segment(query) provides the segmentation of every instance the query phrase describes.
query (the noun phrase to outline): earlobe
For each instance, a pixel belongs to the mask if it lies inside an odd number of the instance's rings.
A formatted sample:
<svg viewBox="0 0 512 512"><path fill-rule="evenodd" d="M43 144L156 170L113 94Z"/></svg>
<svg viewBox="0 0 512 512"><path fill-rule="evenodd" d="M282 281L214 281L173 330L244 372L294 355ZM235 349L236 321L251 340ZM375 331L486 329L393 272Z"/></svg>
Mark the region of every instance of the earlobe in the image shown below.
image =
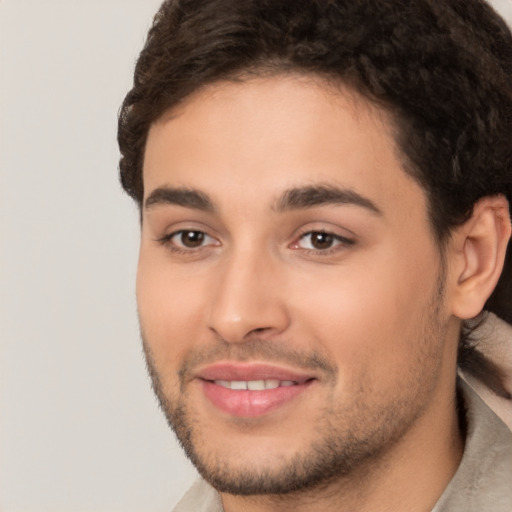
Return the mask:
<svg viewBox="0 0 512 512"><path fill-rule="evenodd" d="M455 272L453 276L454 292L452 296L452 315L462 319L474 318L482 309L486 301L494 289L502 272L507 248L511 233L511 225L508 202L503 195L481 198L475 205L471 217L463 225L456 229L453 238L456 263L453 268Z"/></svg>

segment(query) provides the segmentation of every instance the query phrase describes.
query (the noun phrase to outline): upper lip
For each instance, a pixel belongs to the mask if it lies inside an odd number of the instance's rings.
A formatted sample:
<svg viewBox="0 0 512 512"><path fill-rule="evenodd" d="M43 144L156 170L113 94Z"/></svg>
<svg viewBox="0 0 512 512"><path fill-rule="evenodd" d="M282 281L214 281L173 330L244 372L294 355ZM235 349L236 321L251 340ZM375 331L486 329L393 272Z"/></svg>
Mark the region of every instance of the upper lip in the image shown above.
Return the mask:
<svg viewBox="0 0 512 512"><path fill-rule="evenodd" d="M196 377L200 379L211 381L221 380L226 381L245 381L266 380L273 379L281 381L293 381L299 383L303 383L316 377L312 375L297 371L266 363L218 362L202 368L196 373Z"/></svg>

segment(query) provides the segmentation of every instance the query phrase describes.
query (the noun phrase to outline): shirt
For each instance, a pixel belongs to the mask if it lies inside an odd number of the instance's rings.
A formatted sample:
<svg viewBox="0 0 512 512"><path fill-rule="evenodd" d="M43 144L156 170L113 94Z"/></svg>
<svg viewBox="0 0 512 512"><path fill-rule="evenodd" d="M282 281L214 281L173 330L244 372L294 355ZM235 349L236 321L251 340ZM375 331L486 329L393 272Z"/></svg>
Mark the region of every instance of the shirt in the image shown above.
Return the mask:
<svg viewBox="0 0 512 512"><path fill-rule="evenodd" d="M457 471L431 512L512 512L512 433L502 421L482 400L469 385L459 379L459 388L461 392L466 413L467 430L464 453ZM221 500L216 490L203 480L198 479L174 509L174 512L223 512Z"/></svg>

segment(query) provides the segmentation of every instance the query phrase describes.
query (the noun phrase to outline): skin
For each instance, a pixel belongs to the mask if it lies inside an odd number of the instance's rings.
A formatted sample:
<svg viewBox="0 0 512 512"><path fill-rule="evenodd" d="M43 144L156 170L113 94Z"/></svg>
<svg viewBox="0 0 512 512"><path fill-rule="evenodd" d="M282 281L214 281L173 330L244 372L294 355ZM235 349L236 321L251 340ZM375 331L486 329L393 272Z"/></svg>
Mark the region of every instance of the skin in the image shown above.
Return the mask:
<svg viewBox="0 0 512 512"><path fill-rule="evenodd" d="M220 490L225 511L309 510L430 511L458 467L463 448L456 412L456 351L460 321L454 313L463 262L460 249L447 249L443 260L428 219L425 194L419 185L403 171L386 115L355 94L298 75L211 85L151 126L144 161L145 201L143 215L137 293L140 321L150 371L164 411L200 472ZM218 409L206 396L197 374L208 365L221 361L269 363L314 377L303 393L276 409L256 417L239 417ZM287 190L310 186L354 192L376 207L356 201L278 208ZM154 192L164 188L195 190L210 199L211 210L169 195ZM299 480L302 488L283 494L284 487ZM334 238L318 240L317 232L333 233Z"/></svg>

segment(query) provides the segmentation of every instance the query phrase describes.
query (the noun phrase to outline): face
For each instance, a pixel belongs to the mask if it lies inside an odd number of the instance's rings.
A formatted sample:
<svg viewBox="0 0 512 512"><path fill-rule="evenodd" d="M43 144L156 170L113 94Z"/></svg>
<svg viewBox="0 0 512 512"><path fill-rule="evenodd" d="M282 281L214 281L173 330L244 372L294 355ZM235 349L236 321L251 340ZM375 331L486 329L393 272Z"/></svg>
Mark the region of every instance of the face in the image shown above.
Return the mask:
<svg viewBox="0 0 512 512"><path fill-rule="evenodd" d="M148 365L159 400L175 432L201 473L219 490L235 494L279 493L311 487L337 477L352 474L383 458L405 439L412 437L436 414L440 389L444 384L448 320L443 301L441 259L431 231L423 190L402 170L385 115L355 95L303 77L278 77L213 85L188 99L180 108L151 126L143 166L145 195L137 289L139 313Z"/></svg>

